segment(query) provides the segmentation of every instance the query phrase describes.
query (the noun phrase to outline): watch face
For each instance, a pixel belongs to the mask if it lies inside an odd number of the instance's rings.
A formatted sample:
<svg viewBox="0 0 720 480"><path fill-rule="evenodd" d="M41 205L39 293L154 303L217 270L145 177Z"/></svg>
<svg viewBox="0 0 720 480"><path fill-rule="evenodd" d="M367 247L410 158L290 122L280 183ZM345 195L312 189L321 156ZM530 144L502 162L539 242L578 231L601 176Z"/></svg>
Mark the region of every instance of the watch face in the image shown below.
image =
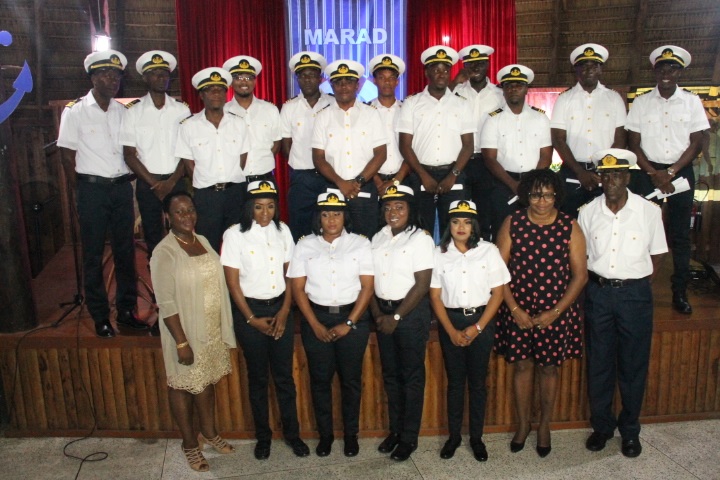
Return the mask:
<svg viewBox="0 0 720 480"><path fill-rule="evenodd" d="M400 185L400 181L398 180L394 180L393 183L394 187L395 185L396 187Z"/></svg>
<svg viewBox="0 0 720 480"><path fill-rule="evenodd" d="M399 321L401 318L402 317L398 314L396 314L393 316L394 320Z"/></svg>

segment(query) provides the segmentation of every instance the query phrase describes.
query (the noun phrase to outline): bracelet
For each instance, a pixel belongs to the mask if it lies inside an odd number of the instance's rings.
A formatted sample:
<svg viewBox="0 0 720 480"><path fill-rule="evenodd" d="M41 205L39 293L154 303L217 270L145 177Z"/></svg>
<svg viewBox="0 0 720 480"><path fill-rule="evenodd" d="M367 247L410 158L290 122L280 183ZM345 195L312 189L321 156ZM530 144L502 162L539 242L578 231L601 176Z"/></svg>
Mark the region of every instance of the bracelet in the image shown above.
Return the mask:
<svg viewBox="0 0 720 480"><path fill-rule="evenodd" d="M515 313L514 312L519 308L519 305L515 305L517 306L515 307L511 310L511 315Z"/></svg>
<svg viewBox="0 0 720 480"><path fill-rule="evenodd" d="M189 342L187 341L183 342L182 343L176 344L176 348L179 350L184 348L188 346L189 346Z"/></svg>
<svg viewBox="0 0 720 480"><path fill-rule="evenodd" d="M253 313L251 316L246 319L246 323L249 324L251 320L255 318L256 317Z"/></svg>
<svg viewBox="0 0 720 480"><path fill-rule="evenodd" d="M561 315L561 311L557 308L554 308L555 313L559 316L558 317Z"/></svg>
<svg viewBox="0 0 720 480"><path fill-rule="evenodd" d="M475 324L475 328L477 329L479 335L480 334L481 334L483 330L484 329L480 326L479 322Z"/></svg>

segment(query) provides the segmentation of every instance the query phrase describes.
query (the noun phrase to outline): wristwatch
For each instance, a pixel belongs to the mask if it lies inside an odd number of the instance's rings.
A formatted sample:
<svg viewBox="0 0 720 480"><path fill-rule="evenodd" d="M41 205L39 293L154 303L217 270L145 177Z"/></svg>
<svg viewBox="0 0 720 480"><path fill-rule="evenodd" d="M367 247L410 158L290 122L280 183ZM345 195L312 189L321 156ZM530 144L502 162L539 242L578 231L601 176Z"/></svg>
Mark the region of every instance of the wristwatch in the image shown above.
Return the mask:
<svg viewBox="0 0 720 480"><path fill-rule="evenodd" d="M461 170L457 169L458 168L453 168L452 170L452 174L457 177L458 176L461 174Z"/></svg>
<svg viewBox="0 0 720 480"><path fill-rule="evenodd" d="M483 330L479 323L476 323L475 326L476 330L477 328L478 334L481 334Z"/></svg>
<svg viewBox="0 0 720 480"><path fill-rule="evenodd" d="M402 318L402 316L396 313L396 314L393 315L393 319L396 321L400 321Z"/></svg>
<svg viewBox="0 0 720 480"><path fill-rule="evenodd" d="M675 169L672 167L670 167L666 169L666 172L672 177L674 177L676 173Z"/></svg>
<svg viewBox="0 0 720 480"><path fill-rule="evenodd" d="M393 186L397 187L398 186L399 186L401 182L397 179L396 178L392 178L392 182Z"/></svg>
<svg viewBox="0 0 720 480"><path fill-rule="evenodd" d="M352 329L354 330L358 328L357 327L355 323L350 319L348 318L345 323L348 326Z"/></svg>
<svg viewBox="0 0 720 480"><path fill-rule="evenodd" d="M361 174L356 177L355 177L354 181L361 185L362 187L365 183L365 179L363 175Z"/></svg>

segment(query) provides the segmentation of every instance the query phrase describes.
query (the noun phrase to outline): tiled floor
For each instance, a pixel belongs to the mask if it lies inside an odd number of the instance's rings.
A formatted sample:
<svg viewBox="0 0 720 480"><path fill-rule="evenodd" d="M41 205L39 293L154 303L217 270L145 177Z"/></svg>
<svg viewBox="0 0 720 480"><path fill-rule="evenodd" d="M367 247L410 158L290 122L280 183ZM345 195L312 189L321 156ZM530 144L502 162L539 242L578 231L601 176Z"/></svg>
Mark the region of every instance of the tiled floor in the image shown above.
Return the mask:
<svg viewBox="0 0 720 480"><path fill-rule="evenodd" d="M475 462L466 440L451 460L440 460L439 451L445 441L445 437L422 437L418 449L406 463L396 463L375 450L381 439L362 439L360 455L350 460L342 455L342 440L335 442L332 454L324 459L314 456L297 459L282 441L274 441L270 459L258 462L253 456L254 441L232 441L238 450L229 456L206 452L211 468L210 472L199 474L189 469L181 453L179 440L150 440L95 438L75 443L68 448L68 453L81 457L100 451L109 453L105 460L84 463L78 479L138 480L223 479L257 478L262 479L324 480L329 479L478 479L596 479L600 478L670 480L694 479L713 480L720 479L720 419L693 422L645 425L641 434L643 454L635 459L624 458L620 452L620 439L616 436L602 452L592 453L584 448L587 430L567 430L553 432L553 451L548 457L541 460L534 451L535 436L531 433L524 451L514 454L509 451L508 444L511 435L507 433L485 435L490 459L485 463ZM61 438L19 439L0 438L0 479L57 480L75 478L80 462L63 456L63 447L69 439ZM308 442L313 450L317 441L312 440Z"/></svg>

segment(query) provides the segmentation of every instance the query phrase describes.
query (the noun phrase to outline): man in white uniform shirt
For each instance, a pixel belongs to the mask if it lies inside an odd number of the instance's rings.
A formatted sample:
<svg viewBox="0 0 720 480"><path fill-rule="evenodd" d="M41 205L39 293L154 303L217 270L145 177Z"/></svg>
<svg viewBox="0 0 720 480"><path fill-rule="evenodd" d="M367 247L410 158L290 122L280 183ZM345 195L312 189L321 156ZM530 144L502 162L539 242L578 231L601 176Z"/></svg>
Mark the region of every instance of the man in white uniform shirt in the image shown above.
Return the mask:
<svg viewBox="0 0 720 480"><path fill-rule="evenodd" d="M246 183L243 171L247 157L248 148L247 127L243 119L231 112L224 112L225 96L232 79L231 75L224 69L217 67L211 67L201 70L192 77L192 84L198 91L204 105L203 110L181 122L175 154L184 160L186 170L192 181L197 214L196 232L206 237L215 251L219 252L223 233L229 226L239 222L246 189Z"/></svg>
<svg viewBox="0 0 720 480"><path fill-rule="evenodd" d="M167 94L170 81L170 75L177 65L175 57L166 51L153 50L140 55L136 63L136 69L143 78L148 88L147 95L128 103L120 135L120 139L126 164L137 175L136 198L141 216L144 236L148 252L148 258L165 233L163 222L162 201L169 193L185 190L183 163L175 155L175 148L180 121L188 117L191 113L189 107L180 100L175 100Z"/></svg>
<svg viewBox="0 0 720 480"><path fill-rule="evenodd" d="M325 74L329 77L336 101L319 112L315 121L312 144L313 163L318 172L329 182L329 186L339 189L348 201L348 212L352 220L352 230L369 238L377 231L379 223L378 194L376 187L370 180L376 175L386 158L388 139L380 115L374 107L364 104L356 98L359 87L359 79L364 73L364 67L357 62L350 60L337 60L326 67Z"/></svg>
<svg viewBox="0 0 720 480"><path fill-rule="evenodd" d="M578 222L587 239L589 281L587 285L585 306L588 377L588 392L593 432L586 442L586 449L593 451L601 451L618 427L622 438L621 452L628 457L637 457L641 453L639 417L643 400L649 361L653 324L653 301L651 281L658 264L660 255L667 251L660 207L627 190L630 179L629 168L636 164L636 157L631 151L620 149L607 149L595 153L592 158L597 166L604 193L580 209ZM613 411L613 400L617 383L621 396L622 410L616 419Z"/></svg>
<svg viewBox="0 0 720 480"><path fill-rule="evenodd" d="M497 73L497 78L502 87L506 106L490 113L481 133L481 143L484 162L494 178L495 184L490 196L492 240L496 240L498 230L506 217L520 207L519 202L513 200L517 195L517 187L523 174L535 169L548 168L552 160L552 146L550 134L550 123L544 111L526 104L525 99L529 85L535 77L532 70L522 65L513 64L503 68Z"/></svg>
<svg viewBox="0 0 720 480"><path fill-rule="evenodd" d="M667 197L668 230L674 268L671 280L673 308L682 314L692 314L692 309L687 296L687 287L690 271L690 219L694 196L695 177L692 163L702 149L703 132L709 129L709 123L699 97L681 88L677 84L684 69L690 64L691 56L687 51L679 47L669 45L656 48L650 56L657 84L653 90L636 98L633 103L628 116L626 127L628 131L628 146L637 156L641 172L637 172L634 187L638 194L645 196L657 189L664 193L674 192L673 180L682 177L688 180L690 190Z"/></svg>
<svg viewBox="0 0 720 480"><path fill-rule="evenodd" d="M422 92L409 96L403 103L396 129L399 133L400 151L413 172L410 176L409 183L415 194L423 227L433 233L437 214L440 232L444 232L447 224L449 206L454 200L466 199L467 195L464 189L465 175L463 171L473 152L473 135L476 130L470 103L459 94L453 94L449 88L449 71L458 59L458 52L448 47L440 45L428 48L421 55L428 84Z"/></svg>
<svg viewBox="0 0 720 480"><path fill-rule="evenodd" d="M489 58L494 52L494 48L484 45L468 45L458 52L463 64L463 68L451 84L451 89L471 101L473 118L477 125L477 130L474 135L474 152L465 169L466 175L466 184L473 202L481 207L478 210L478 218L481 228L481 234L483 238L490 238L491 233L490 220L489 197L493 187L493 178L483 162L480 140L483 127L488 118L488 114L502 107L505 103L502 89L491 82L487 75L489 67Z"/></svg>
<svg viewBox="0 0 720 480"><path fill-rule="evenodd" d="M244 172L247 182L262 180L268 180L275 181L273 174L275 167L275 155L280 149L280 117L278 109L274 104L257 98L254 94L257 76L262 71L262 64L256 59L246 55L240 55L227 60L223 66L232 76L233 99L226 103L225 110L244 118L249 130L249 150Z"/></svg>
<svg viewBox="0 0 720 480"><path fill-rule="evenodd" d="M625 125L626 113L625 103L617 92L606 87L599 82L604 64L608 58L608 51L600 45L589 43L575 48L570 56L577 81L575 86L561 93L554 106L551 124L551 134L553 146L563 161L560 171L566 191L564 203L560 206L562 211L576 218L579 207L602 193L591 157L597 151L609 148L624 148L626 143Z"/></svg>
<svg viewBox="0 0 720 480"><path fill-rule="evenodd" d="M91 53L85 59L84 66L94 87L87 94L68 104L62 114L57 144L61 149L62 163L72 195L71 204L76 201L82 244L85 303L95 324L96 335L103 338L113 337L115 333L109 321L110 307L103 277L103 259L106 235L109 230L115 265L117 324L135 329L146 329L147 325L140 323L133 312L136 306L137 294L133 233L134 213L131 182L134 178L123 159L122 149L118 140L125 107L112 98L117 94L127 60L123 54L114 50Z"/></svg>
<svg viewBox="0 0 720 480"><path fill-rule="evenodd" d="M291 178L288 193L288 205L289 227L296 243L301 237L311 233L312 217L318 195L326 191L326 181L317 171L313 163L311 142L316 114L335 101L333 97L320 91L319 87L322 80L322 72L328 63L323 56L315 52L303 51L295 54L289 61L288 66L295 74L301 94L286 101L281 110L281 145L283 154L288 160Z"/></svg>

